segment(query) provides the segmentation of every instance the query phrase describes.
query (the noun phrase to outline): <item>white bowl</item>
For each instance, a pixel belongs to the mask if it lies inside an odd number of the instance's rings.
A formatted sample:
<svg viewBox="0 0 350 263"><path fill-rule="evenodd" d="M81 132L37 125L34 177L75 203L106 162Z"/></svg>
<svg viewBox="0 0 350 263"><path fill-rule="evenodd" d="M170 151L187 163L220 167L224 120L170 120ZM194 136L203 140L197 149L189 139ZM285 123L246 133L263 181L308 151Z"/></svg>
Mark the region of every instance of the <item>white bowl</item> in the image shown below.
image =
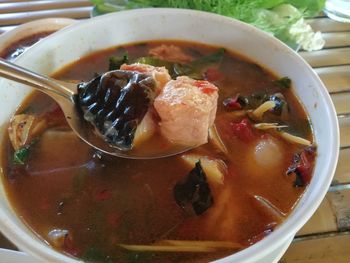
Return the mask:
<svg viewBox="0 0 350 263"><path fill-rule="evenodd" d="M316 142L318 146L318 155L313 178L303 197L287 220L270 235L254 245L246 249L221 260L220 262L273 262L279 259L290 243L294 235L307 221L316 210L326 193L331 181L337 163L339 142L339 130L335 110L328 93L321 81L309 65L296 53L278 40L253 27L232 19L203 12L174 9L143 9L110 14L92 19L75 25L56 33L35 45L17 59L16 63L43 74L49 74L59 69L63 66L80 58L91 52L113 46L134 42L164 39L178 39L205 43L224 47L244 55L281 76L288 76L293 80L295 92L304 105L312 120ZM38 238L30 229L23 224L13 211L2 186L0 186L0 228L3 233L22 250L46 262L76 262L75 260L52 249ZM4 126L30 89L9 81L2 80L0 84L1 88L0 105L0 123L3 127L0 131L1 138L5 131Z"/></svg>

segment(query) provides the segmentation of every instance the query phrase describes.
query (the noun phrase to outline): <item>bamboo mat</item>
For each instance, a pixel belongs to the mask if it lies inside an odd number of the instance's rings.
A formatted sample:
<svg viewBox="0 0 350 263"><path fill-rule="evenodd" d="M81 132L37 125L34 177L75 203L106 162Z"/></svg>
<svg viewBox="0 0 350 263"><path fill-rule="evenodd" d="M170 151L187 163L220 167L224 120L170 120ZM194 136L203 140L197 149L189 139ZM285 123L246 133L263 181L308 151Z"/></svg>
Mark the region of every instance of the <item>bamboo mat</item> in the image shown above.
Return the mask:
<svg viewBox="0 0 350 263"><path fill-rule="evenodd" d="M337 263L350 262L350 23L339 23L322 16L310 20L313 29L323 31L326 44L323 50L311 52L300 51L300 55L313 67L325 84L331 96L337 111L341 134L340 158L333 182L326 197L319 208L309 222L299 231L292 244L279 263L325 263L332 262ZM91 9L90 2L86 0L48 0L32 1L18 0L8 1L0 0L0 34L14 28L19 24L40 18L55 17L63 17L80 19L89 18ZM15 248L15 247L0 235L0 246L6 248Z"/></svg>

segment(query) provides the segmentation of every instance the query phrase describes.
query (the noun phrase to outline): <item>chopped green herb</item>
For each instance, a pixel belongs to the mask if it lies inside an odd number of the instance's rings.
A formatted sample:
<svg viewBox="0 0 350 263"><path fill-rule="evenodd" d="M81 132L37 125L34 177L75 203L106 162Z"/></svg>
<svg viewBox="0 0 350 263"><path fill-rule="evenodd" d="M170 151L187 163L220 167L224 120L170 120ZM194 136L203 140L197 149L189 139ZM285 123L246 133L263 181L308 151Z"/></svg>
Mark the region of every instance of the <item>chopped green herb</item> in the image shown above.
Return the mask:
<svg viewBox="0 0 350 263"><path fill-rule="evenodd" d="M15 151L14 154L13 160L14 164L20 165L24 165L27 160L29 155L30 147L32 145L27 145Z"/></svg>
<svg viewBox="0 0 350 263"><path fill-rule="evenodd" d="M167 67L167 68L172 66L172 63L167 61L163 60L153 57L140 57L135 60L135 63L139 63L146 64L158 67L163 67L161 66Z"/></svg>
<svg viewBox="0 0 350 263"><path fill-rule="evenodd" d="M274 86L284 89L287 89L291 87L291 79L287 77L283 77L279 79L272 82Z"/></svg>
<svg viewBox="0 0 350 263"><path fill-rule="evenodd" d="M175 63L174 66L174 72L176 76L186 75L192 78L197 79L202 79L203 77L204 72L210 65L215 64L219 64L221 61L225 52L225 49L221 48L216 52L199 58L189 63L185 64Z"/></svg>
<svg viewBox="0 0 350 263"><path fill-rule="evenodd" d="M109 70L116 70L120 69L121 65L129 62L129 56L127 52L126 52L121 56L111 56L109 59Z"/></svg>
<svg viewBox="0 0 350 263"><path fill-rule="evenodd" d="M184 75L191 77L195 79L203 79L204 72L210 65L215 64L219 64L221 61L226 50L222 48L216 52L199 58L189 63L184 64L180 63L176 63L160 59L153 57L141 57L133 62L138 63L146 64L158 67L162 67L163 66L168 69L170 75L174 78Z"/></svg>

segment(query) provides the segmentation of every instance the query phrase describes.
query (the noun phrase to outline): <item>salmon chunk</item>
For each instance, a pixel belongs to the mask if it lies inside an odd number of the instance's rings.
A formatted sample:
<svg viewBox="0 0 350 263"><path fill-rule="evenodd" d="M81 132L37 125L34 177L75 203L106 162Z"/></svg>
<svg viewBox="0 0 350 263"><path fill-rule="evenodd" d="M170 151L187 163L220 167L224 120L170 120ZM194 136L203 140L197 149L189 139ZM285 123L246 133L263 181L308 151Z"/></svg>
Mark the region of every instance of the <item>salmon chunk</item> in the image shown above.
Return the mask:
<svg viewBox="0 0 350 263"><path fill-rule="evenodd" d="M214 85L207 81L201 81L192 79L188 77L183 76L173 80L169 81L160 94L154 101L154 106L161 120L160 123L160 128L163 136L174 143L189 146L195 146L207 143L208 139L208 129L214 122L217 108L218 88Z"/></svg>
<svg viewBox="0 0 350 263"><path fill-rule="evenodd" d="M164 67L153 67L155 66L139 63L133 63L135 64L126 65L128 64L123 64L120 68L121 70L134 71L141 73L148 74L149 74L155 79L156 83L156 92L158 95L166 84L168 82L171 80L171 76L169 74L168 70Z"/></svg>

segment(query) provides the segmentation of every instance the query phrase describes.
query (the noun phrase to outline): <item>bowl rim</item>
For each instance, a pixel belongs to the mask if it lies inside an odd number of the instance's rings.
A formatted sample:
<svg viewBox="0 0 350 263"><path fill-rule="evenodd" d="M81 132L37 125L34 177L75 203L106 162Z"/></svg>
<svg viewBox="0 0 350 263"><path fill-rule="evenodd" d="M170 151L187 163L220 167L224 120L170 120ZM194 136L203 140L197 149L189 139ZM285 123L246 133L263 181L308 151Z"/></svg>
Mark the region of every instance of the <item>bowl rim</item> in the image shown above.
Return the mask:
<svg viewBox="0 0 350 263"><path fill-rule="evenodd" d="M234 260L238 262L253 262L268 254L270 250L276 249L282 241L286 241L300 229L312 215L320 204L328 189L335 171L339 153L339 146L340 142L339 135L339 128L335 109L328 92L323 83L308 63L293 50L279 40L260 30L250 25L234 19L219 15L201 11L183 9L165 8L145 8L141 9L129 10L103 15L81 22L52 34L48 39L54 39L56 35L65 34L71 31L79 30L79 28L84 27L99 20L103 20L108 17L117 16L138 16L156 14L161 16L166 14L199 16L212 21L216 21L220 23L228 23L235 27L242 27L247 29L258 37L270 42L290 55L297 56L301 65L311 73L314 83L316 83L321 96L325 99L327 112L329 119L332 124L330 138L331 151L326 163L322 164L329 175L322 177L323 180L316 183L311 182L309 186L304 193L303 196L309 191L311 184L315 185L313 191L317 191L317 195L310 196L310 205L294 211L273 233L262 240L247 248L234 254L218 260L214 262L231 262ZM42 259L46 256L57 259L64 259L68 262L78 262L78 261L44 245L44 241L34 240L18 226L8 220L6 215L0 209L0 230L21 249ZM48 41L46 39L36 44L31 48L38 49ZM15 62L20 62L27 53L23 53ZM296 230L291 232L290 228ZM27 238L33 241L28 242Z"/></svg>

